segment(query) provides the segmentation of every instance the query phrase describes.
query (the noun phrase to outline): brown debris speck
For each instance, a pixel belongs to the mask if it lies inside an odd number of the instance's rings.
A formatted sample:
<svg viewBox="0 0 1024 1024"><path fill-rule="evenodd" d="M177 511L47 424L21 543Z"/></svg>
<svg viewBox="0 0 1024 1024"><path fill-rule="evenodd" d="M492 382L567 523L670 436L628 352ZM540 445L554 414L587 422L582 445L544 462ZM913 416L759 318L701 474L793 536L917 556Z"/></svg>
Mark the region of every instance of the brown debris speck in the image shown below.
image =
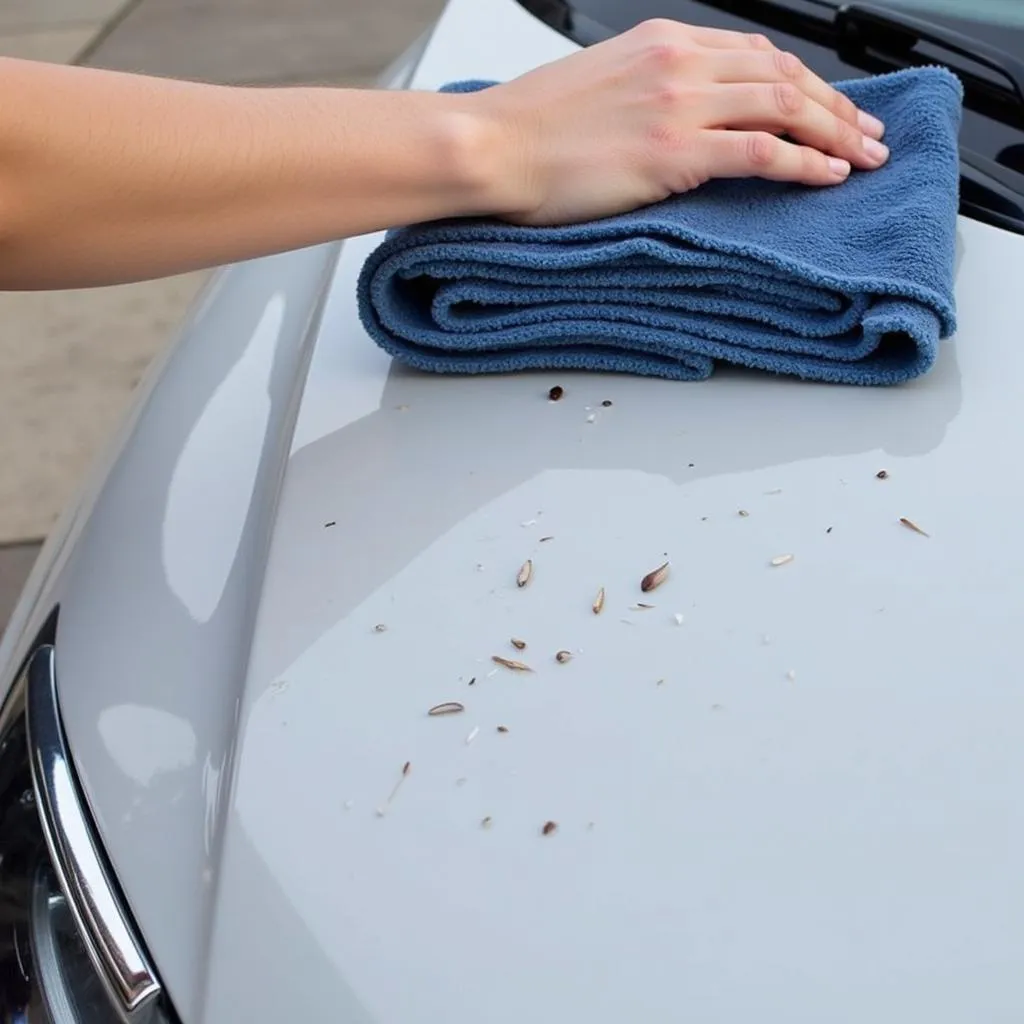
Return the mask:
<svg viewBox="0 0 1024 1024"><path fill-rule="evenodd" d="M643 577L640 584L642 592L646 593L652 591L661 585L668 576L670 563L667 561L660 566Z"/></svg>
<svg viewBox="0 0 1024 1024"><path fill-rule="evenodd" d="M476 677L474 675L469 681L467 685L471 686L475 685L476 681Z"/></svg>
<svg viewBox="0 0 1024 1024"><path fill-rule="evenodd" d="M461 702L455 701L449 701L435 705L429 709L428 715L433 716L437 716L460 713L464 711L465 707Z"/></svg>
<svg viewBox="0 0 1024 1024"><path fill-rule="evenodd" d="M532 578L533 570L533 564L530 558L520 568L516 577L516 583L519 588L523 588L529 584Z"/></svg>
<svg viewBox="0 0 1024 1024"><path fill-rule="evenodd" d="M887 470L883 469L876 472L876 478L880 480L884 480L888 478L889 474Z"/></svg>
<svg viewBox="0 0 1024 1024"><path fill-rule="evenodd" d="M523 650L527 647L527 643L523 640L518 638L512 637L510 641L511 646L518 650Z"/></svg>
<svg viewBox="0 0 1024 1024"><path fill-rule="evenodd" d="M737 515L744 518L749 517L750 514L748 510L739 509Z"/></svg>
<svg viewBox="0 0 1024 1024"><path fill-rule="evenodd" d="M490 829L492 822L491 816L485 816L481 821L481 827L484 829Z"/></svg>
<svg viewBox="0 0 1024 1024"><path fill-rule="evenodd" d="M549 535L539 539L539 542L542 543L548 542L554 539L553 535Z"/></svg>
<svg viewBox="0 0 1024 1024"><path fill-rule="evenodd" d="M383 623L377 623L373 628L374 632L378 633L382 633L387 631L387 625Z"/></svg>
<svg viewBox="0 0 1024 1024"><path fill-rule="evenodd" d="M545 822L541 829L541 834L544 836L548 836L552 834L557 830L558 826L556 822L550 820Z"/></svg>
<svg viewBox="0 0 1024 1024"><path fill-rule="evenodd" d="M572 658L572 653L567 650L560 650L555 654L555 659L558 663L563 664L569 662Z"/></svg>
<svg viewBox="0 0 1024 1024"><path fill-rule="evenodd" d="M905 517L900 517L899 521L902 525L916 533L925 537L929 537L930 535L913 521Z"/></svg>
<svg viewBox="0 0 1024 1024"><path fill-rule="evenodd" d="M602 406L606 408L612 406L613 404L612 400L606 399L601 402Z"/></svg>
<svg viewBox="0 0 1024 1024"><path fill-rule="evenodd" d="M507 726L499 725L496 731L499 733L506 734L510 731Z"/></svg>
<svg viewBox="0 0 1024 1024"><path fill-rule="evenodd" d="M496 664L514 671L529 672L533 671L529 666L522 662L507 658L497 655L493 655L491 660Z"/></svg>
<svg viewBox="0 0 1024 1024"><path fill-rule="evenodd" d="M549 389L548 396L549 400L553 402L558 401L563 397L564 393L563 387L556 385Z"/></svg>
<svg viewBox="0 0 1024 1024"><path fill-rule="evenodd" d="M324 524L324 528L328 528L336 526L336 521L330 521Z"/></svg>
<svg viewBox="0 0 1024 1024"><path fill-rule="evenodd" d="M411 762L407 761L403 766L400 776L386 800L385 803L377 808L376 812L379 817L384 817L397 794L405 777L409 774L411 767Z"/></svg>
<svg viewBox="0 0 1024 1024"><path fill-rule="evenodd" d="M605 588L603 587L599 589L592 605L592 610L595 615L600 614L604 607L605 601Z"/></svg>
<svg viewBox="0 0 1024 1024"><path fill-rule="evenodd" d="M657 607L652 604L639 602L632 606L632 610L651 610Z"/></svg>

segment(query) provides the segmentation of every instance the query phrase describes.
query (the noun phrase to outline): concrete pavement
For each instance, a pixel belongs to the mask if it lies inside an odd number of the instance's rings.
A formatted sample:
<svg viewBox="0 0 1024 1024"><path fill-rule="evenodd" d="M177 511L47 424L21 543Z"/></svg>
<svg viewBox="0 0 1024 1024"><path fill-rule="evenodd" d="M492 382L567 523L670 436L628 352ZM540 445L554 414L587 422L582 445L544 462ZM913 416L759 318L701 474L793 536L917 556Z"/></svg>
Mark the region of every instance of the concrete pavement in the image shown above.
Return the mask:
<svg viewBox="0 0 1024 1024"><path fill-rule="evenodd" d="M122 415L141 371L172 334L206 277L199 274L118 288L47 294L0 293L0 532L0 629L34 556L36 542L43 537ZM230 83L296 83L367 84L432 22L444 0L170 0L0 0L0 55Z"/></svg>
<svg viewBox="0 0 1024 1024"><path fill-rule="evenodd" d="M319 82L355 85L371 83L381 70L428 26L443 6L443 0L206 0L140 0L111 33L85 54L86 63L109 68L229 83Z"/></svg>
<svg viewBox="0 0 1024 1024"><path fill-rule="evenodd" d="M22 58L58 62L72 62L110 22L124 5L124 0L20 0L0 0L0 54Z"/></svg>

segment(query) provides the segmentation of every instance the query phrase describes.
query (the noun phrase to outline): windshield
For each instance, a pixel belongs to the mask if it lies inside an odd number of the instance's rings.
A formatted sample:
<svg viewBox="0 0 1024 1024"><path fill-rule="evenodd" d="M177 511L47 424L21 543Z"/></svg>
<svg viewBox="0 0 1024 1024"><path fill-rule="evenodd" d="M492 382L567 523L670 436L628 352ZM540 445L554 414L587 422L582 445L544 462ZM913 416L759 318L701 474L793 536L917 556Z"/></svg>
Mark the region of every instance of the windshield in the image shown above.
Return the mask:
<svg viewBox="0 0 1024 1024"><path fill-rule="evenodd" d="M1024 27L1024 3L1019 0L898 0L897 4L890 0L875 0L878 6L898 8L908 11L915 8L924 14L943 14L947 16L1019 27Z"/></svg>
<svg viewBox="0 0 1024 1024"><path fill-rule="evenodd" d="M1024 0L871 0L875 5L924 16L937 14L959 19L1018 28L1024 28ZM656 5L635 0L571 0L571 6L577 11L601 23L613 24L621 20L625 14ZM843 0L801 0L804 7L827 6L838 7ZM664 9L669 6L664 1L656 6Z"/></svg>
<svg viewBox="0 0 1024 1024"><path fill-rule="evenodd" d="M914 65L941 63L959 75L966 88L961 134L961 213L1024 235L1024 105L1020 101L1024 88L1020 59L1024 52L1024 0L870 0L871 6L888 8L896 15L913 16L925 23L925 31L906 48L899 32L887 36L885 28L873 39L855 46L838 30L836 14L845 0L655 0L517 0L536 16L581 45L589 45L655 17L743 32L765 31L778 46L793 53L826 81L843 81ZM858 30L853 41L863 40Z"/></svg>

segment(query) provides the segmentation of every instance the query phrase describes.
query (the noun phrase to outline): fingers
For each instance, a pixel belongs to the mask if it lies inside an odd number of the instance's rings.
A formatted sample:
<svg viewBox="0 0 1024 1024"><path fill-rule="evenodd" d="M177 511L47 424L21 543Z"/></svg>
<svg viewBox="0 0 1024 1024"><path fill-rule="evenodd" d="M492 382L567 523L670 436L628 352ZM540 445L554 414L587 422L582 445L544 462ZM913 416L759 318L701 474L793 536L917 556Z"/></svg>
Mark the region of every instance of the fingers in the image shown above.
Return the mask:
<svg viewBox="0 0 1024 1024"><path fill-rule="evenodd" d="M761 83L790 82L825 109L870 137L880 139L884 133L884 125L876 118L858 110L854 103L811 71L793 54L774 48L770 51L746 50L716 50L710 57L710 66L714 80L723 83Z"/></svg>
<svg viewBox="0 0 1024 1024"><path fill-rule="evenodd" d="M884 125L875 117L859 110L852 102L804 66L795 55L776 48L767 36L684 24L659 18L645 23L638 28L663 41L682 37L690 44L712 51L710 62L714 80L724 83L758 83L791 82L825 109L852 125L871 138L880 139L884 133Z"/></svg>
<svg viewBox="0 0 1024 1024"><path fill-rule="evenodd" d="M667 18L651 18L640 23L619 38L633 37L647 43L681 43L719 49L774 49L773 45L767 37L762 35L692 25Z"/></svg>
<svg viewBox="0 0 1024 1024"><path fill-rule="evenodd" d="M750 177L820 186L839 184L847 178L851 169L849 162L834 156L829 156L814 148L786 142L766 132L752 132L711 130L702 132L699 147L705 161L704 173L708 179Z"/></svg>
<svg viewBox="0 0 1024 1024"><path fill-rule="evenodd" d="M770 126L775 131L784 132L800 142L841 158L862 169L877 169L888 157L888 149L880 142L870 137L811 98L791 82L756 84L720 84L707 92L707 107L711 119L705 127L748 129Z"/></svg>
<svg viewBox="0 0 1024 1024"><path fill-rule="evenodd" d="M690 41L706 48L745 51L770 51L776 49L766 35L689 25L684 25L685 32Z"/></svg>

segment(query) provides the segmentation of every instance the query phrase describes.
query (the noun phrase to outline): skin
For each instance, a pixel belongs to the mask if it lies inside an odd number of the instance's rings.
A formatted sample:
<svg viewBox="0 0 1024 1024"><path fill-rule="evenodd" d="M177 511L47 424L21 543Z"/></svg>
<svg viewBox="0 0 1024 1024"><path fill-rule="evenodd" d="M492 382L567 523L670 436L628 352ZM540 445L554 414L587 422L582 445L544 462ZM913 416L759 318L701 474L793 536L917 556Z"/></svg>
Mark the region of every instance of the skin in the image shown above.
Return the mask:
<svg viewBox="0 0 1024 1024"><path fill-rule="evenodd" d="M764 37L655 21L481 93L462 95L321 88L238 89L0 58L0 289L84 287L147 279L240 260L442 216L494 215L521 224L554 224L597 218L693 189L710 178L754 176L824 187L842 184L853 168L870 171L888 159L881 125Z"/></svg>

